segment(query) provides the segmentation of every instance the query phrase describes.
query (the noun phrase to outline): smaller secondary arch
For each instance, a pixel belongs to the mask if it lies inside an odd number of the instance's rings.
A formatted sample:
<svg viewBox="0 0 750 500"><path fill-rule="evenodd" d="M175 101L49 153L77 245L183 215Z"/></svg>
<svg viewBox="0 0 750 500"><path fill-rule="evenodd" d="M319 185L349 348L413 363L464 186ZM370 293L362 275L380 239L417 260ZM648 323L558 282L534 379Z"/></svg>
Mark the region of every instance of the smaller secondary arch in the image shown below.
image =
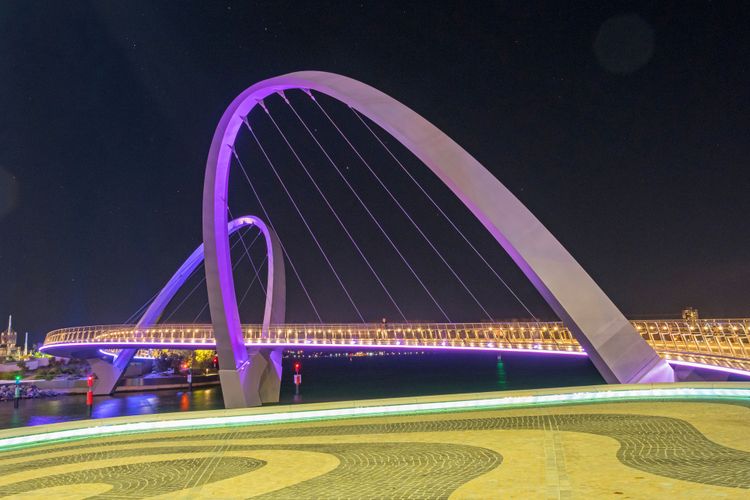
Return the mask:
<svg viewBox="0 0 750 500"><path fill-rule="evenodd" d="M262 328L263 337L267 337L270 324L283 324L285 320L285 272L284 261L280 243L277 234L256 216L245 215L231 221L226 225L229 235L245 227L256 226L264 236L268 261L267 282L267 290ZM200 244L196 249L186 260L162 289L136 324L137 329L147 328L156 323L169 303L191 274L205 259L204 244Z"/></svg>
<svg viewBox="0 0 750 500"><path fill-rule="evenodd" d="M229 235L245 227L256 226L264 236L268 263L266 297L262 327L262 337L267 337L270 325L285 323L285 303L286 299L285 266L280 242L275 232L258 217L245 215L228 222L227 227ZM155 325L167 306L194 271L205 259L204 244L200 244L185 261L160 291L136 324L136 336L143 330ZM113 393L120 377L134 357L138 349L122 349L113 360L111 364L99 358L90 358L89 362L97 376L93 393L99 395Z"/></svg>

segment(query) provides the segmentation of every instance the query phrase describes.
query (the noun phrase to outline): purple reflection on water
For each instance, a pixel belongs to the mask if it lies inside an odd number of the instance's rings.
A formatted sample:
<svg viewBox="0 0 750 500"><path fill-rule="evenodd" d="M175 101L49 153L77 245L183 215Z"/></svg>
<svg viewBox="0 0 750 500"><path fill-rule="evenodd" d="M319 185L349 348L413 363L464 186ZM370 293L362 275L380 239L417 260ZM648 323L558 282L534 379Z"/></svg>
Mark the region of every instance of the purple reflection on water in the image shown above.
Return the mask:
<svg viewBox="0 0 750 500"><path fill-rule="evenodd" d="M48 416L32 416L27 420L26 425L31 426L51 424L63 422L70 420L64 416Z"/></svg>
<svg viewBox="0 0 750 500"><path fill-rule="evenodd" d="M196 389L192 392L171 390L136 393L120 393L113 396L98 396L94 398L93 419L122 416L195 410L205 410L223 408L221 392L218 387ZM42 425L89 418L84 395L63 395L53 398L22 400L18 410L14 410L12 402L0 402L0 428Z"/></svg>
<svg viewBox="0 0 750 500"><path fill-rule="evenodd" d="M283 360L283 376L280 401L284 404L457 393L590 385L604 382L588 358L583 356L550 356L545 353L508 353L500 356L495 352L432 352L422 354L396 351L371 356L353 357L344 352L337 353L321 349L321 358L312 353ZM221 389L217 385L206 388L197 388L193 391L171 390L124 393L94 398L94 419L119 416L215 409L223 408ZM88 418L84 394L22 401L19 410L13 410L13 402L0 402L0 428L38 425ZM304 376L300 395L296 396L292 379L294 358L303 364ZM323 353L337 355L325 357Z"/></svg>

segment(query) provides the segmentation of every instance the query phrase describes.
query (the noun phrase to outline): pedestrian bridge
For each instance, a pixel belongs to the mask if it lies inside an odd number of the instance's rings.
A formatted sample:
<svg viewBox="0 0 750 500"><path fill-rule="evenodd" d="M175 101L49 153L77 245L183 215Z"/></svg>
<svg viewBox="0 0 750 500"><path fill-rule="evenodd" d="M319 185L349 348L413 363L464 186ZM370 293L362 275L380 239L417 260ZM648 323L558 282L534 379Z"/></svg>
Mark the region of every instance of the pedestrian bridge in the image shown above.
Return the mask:
<svg viewBox="0 0 750 500"><path fill-rule="evenodd" d="M248 348L272 347L290 349L354 348L363 350L402 349L475 350L505 352L523 352L554 355L587 355L570 331L560 322L500 322L494 323L312 324L272 325L264 337L261 325L246 325L242 327L245 344ZM702 319L698 320L655 320L631 321L633 326L656 352L673 366L687 366L750 376L750 319ZM161 324L146 328L138 328L134 325L104 325L66 328L48 332L41 350L45 353L58 356L90 358L104 352L122 349L139 349L139 356L148 357L151 349L216 349L212 326L208 324Z"/></svg>

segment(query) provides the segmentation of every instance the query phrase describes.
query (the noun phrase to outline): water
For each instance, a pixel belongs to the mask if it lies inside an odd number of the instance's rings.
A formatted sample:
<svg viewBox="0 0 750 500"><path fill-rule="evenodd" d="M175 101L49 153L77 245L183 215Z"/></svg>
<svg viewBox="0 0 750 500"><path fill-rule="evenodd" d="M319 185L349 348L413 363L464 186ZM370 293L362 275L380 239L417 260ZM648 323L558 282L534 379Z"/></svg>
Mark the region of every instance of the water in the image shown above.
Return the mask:
<svg viewBox="0 0 750 500"><path fill-rule="evenodd" d="M438 352L422 354L402 353L398 355L353 357L302 358L302 383L300 396L295 396L292 380L292 359L288 358L283 361L284 376L279 401L284 404L489 391L600 384L604 381L587 358L574 356L555 356L525 353L504 353L500 360L495 353L479 352L452 353ZM192 391L170 390L116 394L112 396L95 398L93 418L224 408L219 385L207 388L198 388ZM84 395L72 395L45 399L21 400L19 410L14 410L12 402L0 402L0 428L46 424L88 418Z"/></svg>
<svg viewBox="0 0 750 500"><path fill-rule="evenodd" d="M602 378L587 358L559 356L519 354L515 353L503 354L500 360L496 353L480 352L434 352L421 355L408 354L385 356L301 359L303 379L300 402L313 402L475 392L523 389L560 386L589 385L603 383ZM296 402L290 376L286 376L282 385L280 401L288 403ZM285 365L285 373L290 373L290 369Z"/></svg>

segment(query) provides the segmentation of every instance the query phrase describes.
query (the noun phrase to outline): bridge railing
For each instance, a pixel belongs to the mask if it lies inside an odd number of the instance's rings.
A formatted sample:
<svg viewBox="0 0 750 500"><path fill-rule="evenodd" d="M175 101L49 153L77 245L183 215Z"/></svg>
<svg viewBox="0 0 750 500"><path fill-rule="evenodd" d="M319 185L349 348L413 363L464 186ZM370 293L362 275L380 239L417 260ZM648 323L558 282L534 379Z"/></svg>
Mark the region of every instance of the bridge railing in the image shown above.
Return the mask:
<svg viewBox="0 0 750 500"><path fill-rule="evenodd" d="M453 324L435 323L405 324L300 324L272 326L266 339L261 337L257 327L244 330L246 343L277 343L287 345L336 345L440 347L468 347L481 348L529 346L531 348L553 350L580 350L580 346L561 324L517 323L475 323Z"/></svg>
<svg viewBox="0 0 750 500"><path fill-rule="evenodd" d="M348 324L300 324L272 325L266 337L262 336L260 325L242 325L246 344L321 345L408 346L485 347L514 347L566 351L581 351L581 347L563 323L504 322L492 323ZM676 355L699 354L716 357L750 359L750 319L706 319L693 321L676 320L632 321L634 326L657 351ZM66 328L50 332L45 339L45 345L72 343L105 343L169 345L185 343L187 348L197 344L206 344L209 349L214 343L212 326L201 324L168 324L139 329L132 325L100 325Z"/></svg>
<svg viewBox="0 0 750 500"><path fill-rule="evenodd" d="M699 353L736 358L750 358L750 319L707 319L692 321L679 320L671 321L633 321L634 326L648 342L658 350L677 353Z"/></svg>

